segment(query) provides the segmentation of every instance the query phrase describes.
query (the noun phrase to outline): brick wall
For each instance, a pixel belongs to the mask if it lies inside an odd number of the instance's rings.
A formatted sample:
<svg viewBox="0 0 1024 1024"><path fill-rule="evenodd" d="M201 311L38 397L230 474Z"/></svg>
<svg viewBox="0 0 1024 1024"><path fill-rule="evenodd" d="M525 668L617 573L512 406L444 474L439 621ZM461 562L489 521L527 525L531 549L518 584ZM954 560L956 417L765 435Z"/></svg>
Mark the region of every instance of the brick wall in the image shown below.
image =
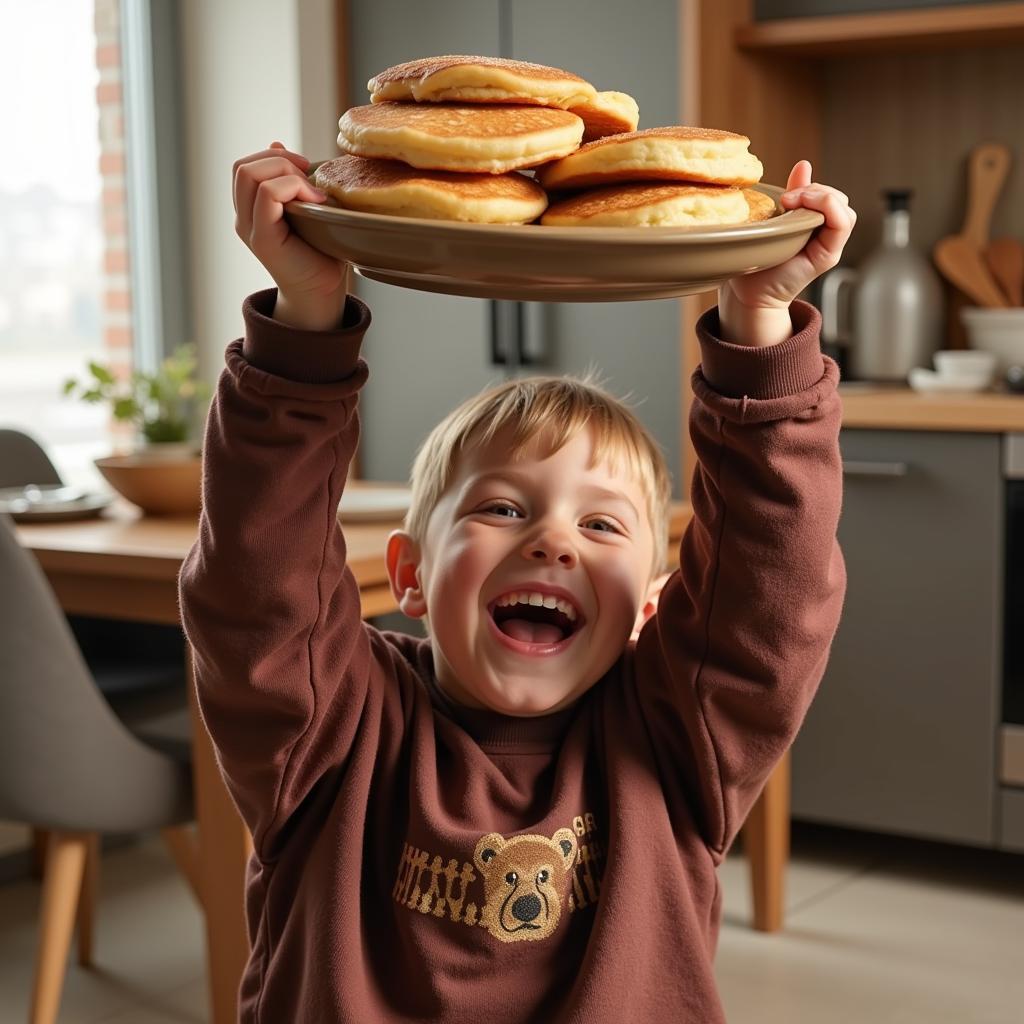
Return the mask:
<svg viewBox="0 0 1024 1024"><path fill-rule="evenodd" d="M102 180L102 226L104 242L102 323L104 359L120 375L127 376L132 366L132 342L130 259L126 198L124 116L120 35L120 0L95 0L96 63L99 71L97 98L99 113L100 169ZM123 425L111 423L117 439L129 441L133 433Z"/></svg>

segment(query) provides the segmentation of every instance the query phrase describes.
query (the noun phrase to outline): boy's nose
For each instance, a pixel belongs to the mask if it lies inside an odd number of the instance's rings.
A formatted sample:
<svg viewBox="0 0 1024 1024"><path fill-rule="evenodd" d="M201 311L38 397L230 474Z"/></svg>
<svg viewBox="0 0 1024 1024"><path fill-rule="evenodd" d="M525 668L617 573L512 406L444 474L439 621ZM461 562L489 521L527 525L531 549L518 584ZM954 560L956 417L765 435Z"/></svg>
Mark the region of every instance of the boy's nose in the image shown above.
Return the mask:
<svg viewBox="0 0 1024 1024"><path fill-rule="evenodd" d="M524 556L531 561L550 562L556 562L568 568L572 568L576 566L578 559L575 548L568 537L560 532L552 531L547 531L531 538L524 547L523 552Z"/></svg>

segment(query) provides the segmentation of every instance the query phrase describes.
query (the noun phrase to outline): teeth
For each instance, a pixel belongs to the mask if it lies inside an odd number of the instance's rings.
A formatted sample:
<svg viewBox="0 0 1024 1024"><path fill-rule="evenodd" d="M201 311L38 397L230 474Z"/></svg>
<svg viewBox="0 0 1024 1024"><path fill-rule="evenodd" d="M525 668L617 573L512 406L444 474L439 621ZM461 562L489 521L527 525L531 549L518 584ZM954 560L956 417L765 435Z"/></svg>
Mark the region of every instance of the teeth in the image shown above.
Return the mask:
<svg viewBox="0 0 1024 1024"><path fill-rule="evenodd" d="M508 606L516 604L524 604L539 607L556 608L568 617L571 621L575 621L577 617L576 610L570 602L550 595L544 595L538 592L514 592L502 596L496 602L498 606Z"/></svg>

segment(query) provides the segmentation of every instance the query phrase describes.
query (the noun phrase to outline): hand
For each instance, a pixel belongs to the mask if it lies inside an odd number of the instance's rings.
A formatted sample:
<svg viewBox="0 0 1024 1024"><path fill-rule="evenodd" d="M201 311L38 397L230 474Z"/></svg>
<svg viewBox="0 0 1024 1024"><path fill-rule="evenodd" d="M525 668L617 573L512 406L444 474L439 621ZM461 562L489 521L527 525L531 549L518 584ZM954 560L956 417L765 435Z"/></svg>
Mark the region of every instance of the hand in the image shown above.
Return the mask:
<svg viewBox="0 0 1024 1024"><path fill-rule="evenodd" d="M335 328L342 318L346 297L347 265L318 252L291 231L284 217L284 204L295 199L308 202L324 202L328 196L311 185L306 177L310 162L306 157L289 151L280 142L273 142L269 148L236 161L233 167L233 197L236 214L235 232L266 268L277 285L279 290L274 318L310 331Z"/></svg>
<svg viewBox="0 0 1024 1024"><path fill-rule="evenodd" d="M722 319L747 324L759 318L778 320L780 311L786 311L793 299L815 279L837 264L856 222L856 213L849 205L848 197L837 189L811 181L812 168L808 161L802 159L792 169L787 184L787 190L779 200L787 211L801 207L819 211L825 215L825 222L811 237L801 251L784 263L761 271L732 278L719 288L719 308ZM738 333L745 333L741 326Z"/></svg>

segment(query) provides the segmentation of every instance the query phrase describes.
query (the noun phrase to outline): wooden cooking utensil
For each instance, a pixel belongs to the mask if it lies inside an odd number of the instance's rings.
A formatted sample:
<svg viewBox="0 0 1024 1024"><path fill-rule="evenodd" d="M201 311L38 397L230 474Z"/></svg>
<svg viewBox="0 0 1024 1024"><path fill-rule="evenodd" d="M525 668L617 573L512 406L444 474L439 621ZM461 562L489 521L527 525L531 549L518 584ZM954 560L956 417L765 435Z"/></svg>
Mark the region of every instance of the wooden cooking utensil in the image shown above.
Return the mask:
<svg viewBox="0 0 1024 1024"><path fill-rule="evenodd" d="M998 284L1011 305L1017 307L1024 305L1024 244L1014 238L1004 237L988 241L983 251L985 260L991 274Z"/></svg>
<svg viewBox="0 0 1024 1024"><path fill-rule="evenodd" d="M944 276L980 306L1005 307L1007 302L994 281L982 254L988 239L992 213L1010 166L1010 150L1001 143L984 143L973 147L969 159L967 208L964 224L959 234L945 237L935 244L932 254L937 266Z"/></svg>

